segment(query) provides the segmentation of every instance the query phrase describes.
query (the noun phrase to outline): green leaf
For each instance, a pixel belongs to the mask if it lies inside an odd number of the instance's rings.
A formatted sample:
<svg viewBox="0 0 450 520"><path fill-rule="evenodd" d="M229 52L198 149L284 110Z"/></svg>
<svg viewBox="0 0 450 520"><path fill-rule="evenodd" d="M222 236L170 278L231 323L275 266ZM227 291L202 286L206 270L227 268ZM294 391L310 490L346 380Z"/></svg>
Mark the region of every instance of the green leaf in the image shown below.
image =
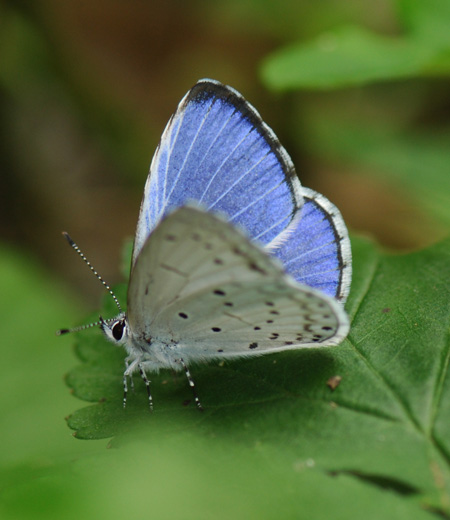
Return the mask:
<svg viewBox="0 0 450 520"><path fill-rule="evenodd" d="M233 465L242 468L242 480L272 482L276 493L281 481L285 496L292 489L300 497L339 496L350 498L350 489L364 496L366 510L376 512L379 501L383 496L383 508L392 499L406 508L398 518L426 517L423 506L450 516L450 429L447 415L450 410L449 341L449 314L450 240L426 250L402 256L382 254L369 243L354 239L354 278L347 308L352 319L350 336L338 347L304 350L227 363L193 367L191 371L206 411L200 414L191 403L186 405L190 390L184 377L165 372L151 377L156 411L148 412L146 394L141 381L136 380L136 394L130 396L127 409L122 409L122 355L93 332L79 336L77 351L84 363L69 373L67 381L76 395L87 400L100 402L75 412L68 421L78 438L91 439L116 436L112 445L138 445L145 456L170 443L184 447L194 445L193 452L218 460L226 453L225 476ZM325 383L336 374L343 378L334 392ZM290 501L285 510L294 515L296 505ZM185 464L174 455L170 464Z"/></svg>
<svg viewBox="0 0 450 520"><path fill-rule="evenodd" d="M57 338L54 331L72 321L79 312L76 297L55 281L38 263L30 252L26 254L5 244L0 244L0 277L1 295L0 302L2 354L0 369L0 519L47 519L58 518L75 519L68 510L73 505L66 500L67 485L70 481L69 468L63 469L64 461L69 461L86 452L86 448L72 439L63 420L68 408L74 406L74 399L67 391L62 376L74 362L68 339ZM50 475L58 467L58 476ZM91 449L100 444L92 442ZM77 502L74 495L72 504Z"/></svg>
<svg viewBox="0 0 450 520"><path fill-rule="evenodd" d="M413 37L424 41L437 47L441 46L448 49L450 45L450 2L447 0L399 0L399 15Z"/></svg>
<svg viewBox="0 0 450 520"><path fill-rule="evenodd" d="M450 70L450 55L443 56L441 46L428 45L422 40L390 37L377 35L359 27L349 26L324 34L307 43L297 43L274 52L263 61L261 69L262 80L272 90L285 90L303 88L315 88L328 89L367 84L372 82L414 77L432 73L434 69L441 74L448 74Z"/></svg>
<svg viewBox="0 0 450 520"><path fill-rule="evenodd" d="M12 478L0 506L3 519L34 519L126 518L131 514L136 518L172 518L193 519L304 518L319 519L331 517L338 520L394 518L398 520L431 520L437 516L421 509L413 492L405 488L400 494L391 489L383 489L379 483L372 484L351 474L330 474L315 466L313 461L288 457L267 445L255 443L251 449L233 442L225 443L222 438L205 437L181 431L185 424L178 421L179 434L163 435L160 427L161 417L150 433L147 442L135 442L120 449L108 450L41 474L30 468L28 480Z"/></svg>
<svg viewBox="0 0 450 520"><path fill-rule="evenodd" d="M311 149L323 158L340 161L340 163L357 165L360 172L369 171L383 178L391 184L400 186L403 192L416 198L418 206L422 206L426 212L450 226L450 133L449 129L439 132L420 132L402 129L402 130L375 123L346 119L341 111L336 114L310 118L308 122L308 133L304 137Z"/></svg>
<svg viewBox="0 0 450 520"><path fill-rule="evenodd" d="M76 298L67 292L63 297L62 289L37 263L30 253L26 254L0 243L0 278L1 294L0 303L2 350L2 361L0 369L0 413L1 431L0 469L30 464L38 466L44 461L48 463L58 457L71 456L80 451L66 434L67 430L63 420L68 408L74 406L74 400L67 392L62 376L73 364L73 356L69 348L70 340L56 337L55 331L71 321L79 311Z"/></svg>

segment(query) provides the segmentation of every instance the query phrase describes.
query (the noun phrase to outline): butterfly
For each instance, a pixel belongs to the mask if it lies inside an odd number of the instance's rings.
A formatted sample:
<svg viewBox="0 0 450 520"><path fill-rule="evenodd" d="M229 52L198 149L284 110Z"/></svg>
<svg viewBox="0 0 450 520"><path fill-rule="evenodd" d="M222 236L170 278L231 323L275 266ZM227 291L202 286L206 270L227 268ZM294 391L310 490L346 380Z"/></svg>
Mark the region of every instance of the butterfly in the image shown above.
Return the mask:
<svg viewBox="0 0 450 520"><path fill-rule="evenodd" d="M198 409L202 409L189 368L191 364L226 359L233 359L302 348L338 345L349 332L349 321L343 307L349 292L352 271L350 242L345 224L337 208L319 193L301 186L289 155L255 109L234 89L215 80L200 80L184 97L166 127L152 161L141 204L133 250L126 312L121 311L117 317L89 325L99 325L109 340L124 347L127 353L123 378L125 407L129 378L138 371L146 385L151 410L153 402L147 373L166 368L185 372ZM67 235L68 240L93 270L77 246ZM97 275L111 293L109 286Z"/></svg>

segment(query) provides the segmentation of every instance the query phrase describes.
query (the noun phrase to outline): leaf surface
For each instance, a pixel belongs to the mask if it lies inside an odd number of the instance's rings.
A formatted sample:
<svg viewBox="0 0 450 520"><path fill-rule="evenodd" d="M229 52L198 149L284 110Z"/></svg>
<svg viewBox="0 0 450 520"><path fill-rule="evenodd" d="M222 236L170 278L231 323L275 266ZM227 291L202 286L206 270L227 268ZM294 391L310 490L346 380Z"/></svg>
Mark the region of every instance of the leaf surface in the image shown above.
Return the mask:
<svg viewBox="0 0 450 520"><path fill-rule="evenodd" d="M75 430L78 438L95 439L114 436L113 445L133 444L138 438L153 445L175 436L184 446L183 435L209 440L214 439L214 449L230 449L230 455L245 447L256 453L263 452L265 461L259 469L269 479L274 465L281 471L280 464L310 466L327 478L319 486L338 486L351 480L413 502L416 517L422 506L449 516L450 476L449 411L450 407L449 346L449 312L450 242L446 241L422 251L400 256L383 254L365 240L353 239L354 278L347 308L352 320L350 336L338 347L300 350L229 363L191 367L205 410L202 414L195 409L184 377L166 372L151 377L156 412L149 413L143 383L135 378L136 394L130 396L127 409L121 409L123 354L109 345L94 331L79 336L77 351L83 363L68 374L68 384L80 398L99 403L77 411L69 419L69 426ZM336 374L343 379L333 392L326 383ZM296 486L294 476L288 472L283 474L290 486ZM246 469L250 477L255 469L253 465Z"/></svg>

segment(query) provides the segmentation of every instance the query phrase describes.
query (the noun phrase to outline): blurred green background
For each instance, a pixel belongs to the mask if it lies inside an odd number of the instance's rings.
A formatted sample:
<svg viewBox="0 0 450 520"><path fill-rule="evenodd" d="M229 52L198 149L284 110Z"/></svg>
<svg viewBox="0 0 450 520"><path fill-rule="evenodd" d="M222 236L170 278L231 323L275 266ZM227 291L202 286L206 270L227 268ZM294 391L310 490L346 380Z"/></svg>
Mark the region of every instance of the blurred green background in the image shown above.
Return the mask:
<svg viewBox="0 0 450 520"><path fill-rule="evenodd" d="M76 442L62 419L80 405L64 385L63 376L75 363L68 338L54 338L54 329L75 324L97 309L102 289L61 237L61 230L67 230L110 284L122 280L120 265L123 240L133 236L148 166L163 129L181 97L200 77L211 77L236 88L257 108L291 155L302 183L323 193L339 207L352 233L367 235L394 252L420 250L447 235L450 222L450 8L449 0L385 0L370 3L353 0L301 0L161 1L11 0L0 3L0 130L1 134L0 247L2 362L0 392L2 507L8 517L36 518L92 514L96 518L121 512L106 508L107 498L90 490L91 482L84 481L91 454L98 471L98 455L104 451L105 441ZM176 468L174 451L182 458L185 477L203 449L193 441L193 456L168 445L160 448ZM91 480L115 473L111 470L89 474ZM72 494L64 495L65 479L73 483ZM186 481L174 479L178 493ZM247 513L264 512L263 503ZM216 514L236 513L223 506ZM180 510L179 517L201 517L192 515ZM83 496L83 506L76 500L77 492ZM48 468L60 468L57 478ZM76 459L78 468L64 464ZM252 490L255 505L260 495Z"/></svg>

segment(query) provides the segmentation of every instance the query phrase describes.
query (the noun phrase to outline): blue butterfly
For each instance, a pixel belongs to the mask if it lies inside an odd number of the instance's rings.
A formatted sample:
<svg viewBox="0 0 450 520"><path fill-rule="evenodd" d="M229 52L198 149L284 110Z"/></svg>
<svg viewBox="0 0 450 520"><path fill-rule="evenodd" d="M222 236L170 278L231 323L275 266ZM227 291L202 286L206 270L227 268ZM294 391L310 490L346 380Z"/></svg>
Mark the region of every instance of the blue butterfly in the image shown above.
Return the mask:
<svg viewBox="0 0 450 520"><path fill-rule="evenodd" d="M128 353L124 375L124 406L127 398L127 379L138 370L147 386L150 408L152 400L147 372L156 372L163 368L185 371L198 408L202 409L189 368L190 363L222 359L231 359L293 349L339 344L349 331L349 322L343 306L349 292L352 272L350 242L345 224L338 210L324 196L301 186L290 158L272 130L264 123L259 114L237 91L214 80L205 79L198 82L184 97L167 125L152 161L143 196L133 250L127 309L115 318L99 322L108 340L124 347ZM76 245L69 239L72 246L83 256Z"/></svg>

